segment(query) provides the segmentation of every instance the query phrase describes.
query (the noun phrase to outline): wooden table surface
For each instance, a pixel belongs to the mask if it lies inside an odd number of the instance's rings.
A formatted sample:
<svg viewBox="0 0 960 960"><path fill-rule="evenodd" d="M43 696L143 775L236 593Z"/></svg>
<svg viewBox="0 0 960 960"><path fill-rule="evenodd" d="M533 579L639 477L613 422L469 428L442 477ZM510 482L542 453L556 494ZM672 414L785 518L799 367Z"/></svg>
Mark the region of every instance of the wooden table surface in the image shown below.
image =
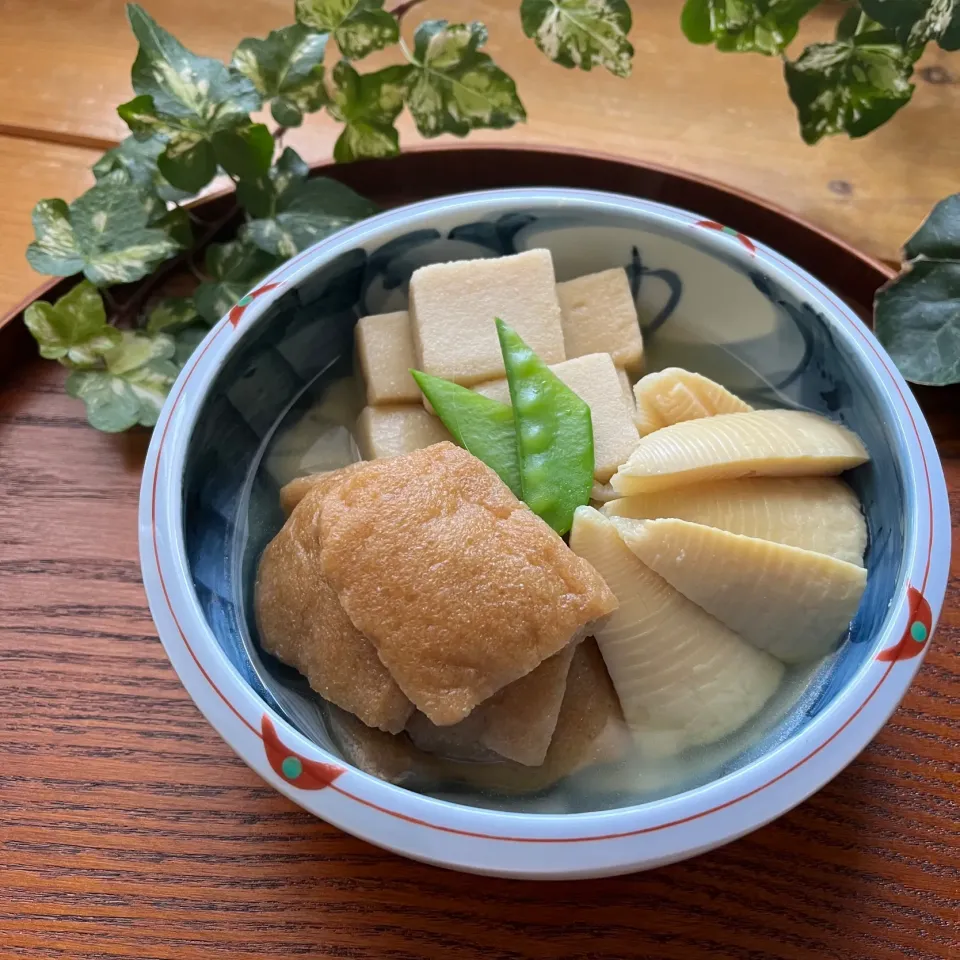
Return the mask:
<svg viewBox="0 0 960 960"><path fill-rule="evenodd" d="M268 787L230 752L193 706L165 658L145 604L136 549L136 509L145 433L109 438L86 427L80 406L63 394L61 369L36 360L0 382L0 822L0 958L254 958L269 957L418 958L943 958L960 956L960 766L960 610L956 561L943 619L929 655L909 695L874 743L830 785L779 821L717 852L645 874L597 882L542 884L479 879L421 866L387 855L312 818ZM960 188L960 59L933 52L922 61L914 103L877 134L862 141L835 140L810 149L801 143L776 62L691 47L678 32L679 0L635 2L636 68L629 81L562 71L534 53L519 31L515 0L433 0L424 14L488 22L491 53L515 76L531 117L527 127L484 139L584 147L661 162L721 179L774 200L888 261L936 199ZM2 0L0 40L0 315L39 281L23 261L32 204L45 195L73 198L89 184L89 165L125 132L113 108L128 97L133 49L120 0ZM226 57L237 40L290 22L291 0L151 0L150 11L195 50ZM960 486L960 439L955 392L920 397L938 437L954 502ZM315 119L293 141L310 161L328 157L335 130ZM817 15L805 33L825 37L828 20ZM408 123L401 138L416 141Z"/></svg>

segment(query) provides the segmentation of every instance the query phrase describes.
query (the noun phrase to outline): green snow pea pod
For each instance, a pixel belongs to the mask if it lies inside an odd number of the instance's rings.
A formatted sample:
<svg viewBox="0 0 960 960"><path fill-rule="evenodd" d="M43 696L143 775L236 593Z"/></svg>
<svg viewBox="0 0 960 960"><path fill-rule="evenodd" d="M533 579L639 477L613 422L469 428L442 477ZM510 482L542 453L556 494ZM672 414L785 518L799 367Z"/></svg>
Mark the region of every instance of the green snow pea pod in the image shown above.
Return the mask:
<svg viewBox="0 0 960 960"><path fill-rule="evenodd" d="M493 469L508 486L518 499L523 498L513 411L510 406L486 397L458 384L411 369L411 374L437 414L457 443Z"/></svg>
<svg viewBox="0 0 960 960"><path fill-rule="evenodd" d="M561 536L569 531L576 508L589 503L594 471L594 446L590 407L559 379L511 328L498 318L496 322L513 407L523 500Z"/></svg>

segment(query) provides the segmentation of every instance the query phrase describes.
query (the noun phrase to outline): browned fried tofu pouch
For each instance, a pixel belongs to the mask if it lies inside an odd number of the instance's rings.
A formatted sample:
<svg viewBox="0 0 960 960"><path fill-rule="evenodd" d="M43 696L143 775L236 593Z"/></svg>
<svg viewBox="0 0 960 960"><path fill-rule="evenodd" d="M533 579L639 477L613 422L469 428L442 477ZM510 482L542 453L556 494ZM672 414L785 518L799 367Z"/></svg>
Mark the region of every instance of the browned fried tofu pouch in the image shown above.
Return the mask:
<svg viewBox="0 0 960 960"><path fill-rule="evenodd" d="M567 675L576 646L568 645L525 676L504 687L496 694L476 707L468 717L453 726L441 727L430 722L424 714L417 712L409 719L406 729L414 743L421 749L454 759L475 760L504 757L525 765L536 766L543 763L556 726L567 683Z"/></svg>
<svg viewBox="0 0 960 960"><path fill-rule="evenodd" d="M439 443L401 457L375 462L348 475L324 500L321 518L321 567L352 623L375 644L380 658L406 696L436 725L449 725L464 719L474 707L589 631L589 625L616 609L617 601L597 572L568 548L562 539L515 497L494 472L475 457L450 443Z"/></svg>
<svg viewBox="0 0 960 960"><path fill-rule="evenodd" d="M288 517L310 489L320 482L332 484L357 469L363 468L366 464L362 461L345 466L337 470L317 473L296 478L290 481L281 488L279 496L281 508Z"/></svg>
<svg viewBox="0 0 960 960"><path fill-rule="evenodd" d="M358 716L365 724L391 732L402 731L414 707L403 694L379 658L373 644L354 627L322 573L320 558L320 515L323 499L353 471L334 471L321 477L309 488L277 536L268 545L260 561L256 586L255 609L262 647L302 673L321 696Z"/></svg>
<svg viewBox="0 0 960 960"><path fill-rule="evenodd" d="M347 760L366 772L394 782L403 782L409 777L427 778L436 785L446 780L462 782L480 790L490 790L514 795L545 789L570 774L597 763L614 762L622 759L630 748L631 739L619 703L596 642L591 638L576 646L570 665L565 693L551 744L542 766L530 767L506 760L496 763L456 762L429 755L418 750L405 735L391 736L364 726L347 714L337 711L331 717L334 732Z"/></svg>
<svg viewBox="0 0 960 960"><path fill-rule="evenodd" d="M543 764L535 768L508 762L496 764L456 764L459 778L480 789L494 789L510 793L544 789L566 776L591 765L622 760L631 746L631 737L625 723L620 704L595 640L590 638L577 646L572 658L567 678L566 689L552 740Z"/></svg>

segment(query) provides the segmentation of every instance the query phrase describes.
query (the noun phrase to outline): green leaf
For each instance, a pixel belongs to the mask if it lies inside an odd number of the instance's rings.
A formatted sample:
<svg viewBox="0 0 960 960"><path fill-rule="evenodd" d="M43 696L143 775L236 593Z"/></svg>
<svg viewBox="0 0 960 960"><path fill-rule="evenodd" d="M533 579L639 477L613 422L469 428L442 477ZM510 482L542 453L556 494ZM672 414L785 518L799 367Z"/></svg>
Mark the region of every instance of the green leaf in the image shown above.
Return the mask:
<svg viewBox="0 0 960 960"><path fill-rule="evenodd" d="M146 331L151 334L162 333L172 333L193 324L197 323L200 318L192 298L188 297L166 297L157 302L151 310L147 318Z"/></svg>
<svg viewBox="0 0 960 960"><path fill-rule="evenodd" d="M939 386L960 382L960 261L920 260L913 263L911 268L878 292L875 302L875 328L877 336L889 353L906 379L914 383Z"/></svg>
<svg viewBox="0 0 960 960"><path fill-rule="evenodd" d="M518 499L522 499L522 486L517 446L517 437L512 407L452 382L417 371L411 370L413 378L457 443L494 470L507 485Z"/></svg>
<svg viewBox="0 0 960 960"><path fill-rule="evenodd" d="M767 55L779 55L795 37L801 20L811 10L819 4L820 0L686 0L681 17L681 28L691 42L702 44L715 43L717 49L726 52L757 52Z"/></svg>
<svg viewBox="0 0 960 960"><path fill-rule="evenodd" d="M249 78L214 59L196 56L160 27L138 5L130 4L127 9L131 25L140 45L131 75L136 97L118 108L118 113L138 138L158 138L168 145L157 158L158 170L175 187L193 194L203 188L215 175L218 162L235 165L242 169L260 169L268 132L260 125L251 124L247 113L262 106L261 96ZM229 132L237 134L223 142L222 135Z"/></svg>
<svg viewBox="0 0 960 960"><path fill-rule="evenodd" d="M212 142L185 135L172 140L158 160L158 166L163 176L176 187L192 194L202 189L216 175L217 161Z"/></svg>
<svg viewBox="0 0 960 960"><path fill-rule="evenodd" d="M36 240L27 247L26 257L33 269L41 273L57 276L68 276L82 270L85 264L69 221L69 208L64 200L57 198L38 201L32 212L32 219Z"/></svg>
<svg viewBox="0 0 960 960"><path fill-rule="evenodd" d="M264 218L273 216L276 212L278 199L293 187L305 181L309 172L309 167L296 152L293 148L287 147L276 162L265 175L249 180L243 180L237 186L237 199L251 217Z"/></svg>
<svg viewBox="0 0 960 960"><path fill-rule="evenodd" d="M862 38L857 42L862 43L866 41L868 33L870 44L897 44L897 39L893 32L884 27L865 15L857 5L851 5L838 22L836 30L836 40L841 41L853 40L854 36Z"/></svg>
<svg viewBox="0 0 960 960"><path fill-rule="evenodd" d="M918 230L907 243L904 251L906 259L911 260L921 256L931 259L955 260L960 261L960 192L944 199L937 204Z"/></svg>
<svg viewBox="0 0 960 960"><path fill-rule="evenodd" d="M944 385L960 382L960 192L940 201L905 246L905 257L912 261L901 275L878 292L875 301L875 331L908 381L929 385Z"/></svg>
<svg viewBox="0 0 960 960"><path fill-rule="evenodd" d="M399 26L395 17L382 9L384 0L296 0L295 17L299 24L324 33L332 33L343 56L350 59L359 59L374 51L395 43L399 40Z"/></svg>
<svg viewBox="0 0 960 960"><path fill-rule="evenodd" d="M266 174L270 167L274 149L273 136L264 124L251 124L227 130L215 131L212 136L212 145L217 162L228 174L243 179L253 179Z"/></svg>
<svg viewBox="0 0 960 960"><path fill-rule="evenodd" d="M192 195L204 187L216 173L216 160L210 136L201 123L194 118L165 117L158 113L151 97L142 94L116 108L119 115L138 138L158 139L166 145L157 158L158 170L163 178L187 195Z"/></svg>
<svg viewBox="0 0 960 960"><path fill-rule="evenodd" d="M422 136L431 138L447 132L461 137L478 128L506 128L524 120L526 115L512 79L484 53L478 52L487 40L486 28L479 23L449 25L443 19L422 22L415 32L412 72L408 79L407 105Z"/></svg>
<svg viewBox="0 0 960 960"><path fill-rule="evenodd" d="M550 59L567 68L577 67L589 71L594 65L604 67L616 76L627 77L631 72L634 49L626 38L632 23L631 10L626 0L522 0L520 11L524 33L535 41L536 46Z"/></svg>
<svg viewBox="0 0 960 960"><path fill-rule="evenodd" d="M222 129L262 106L261 98L252 82L240 73L232 72L220 60L195 55L159 25L138 4L127 4L127 16L139 44L139 50L132 69L132 83L136 94L151 97L157 115L195 119L206 129Z"/></svg>
<svg viewBox="0 0 960 960"><path fill-rule="evenodd" d="M681 15L681 29L688 40L693 43L703 45L712 44L715 40L711 15L710 3L706 0L686 0Z"/></svg>
<svg viewBox="0 0 960 960"><path fill-rule="evenodd" d="M825 136L846 133L852 137L862 137L883 124L911 99L914 87L910 80L913 69L912 58L897 45L871 42L871 32L847 41L814 44L806 48L795 62L785 62L785 75L791 99L797 108L803 139L812 145Z"/></svg>
<svg viewBox="0 0 960 960"><path fill-rule="evenodd" d="M184 366L209 331L208 327L195 324L178 331L174 334L175 346L173 361L178 370Z"/></svg>
<svg viewBox="0 0 960 960"><path fill-rule="evenodd" d="M62 200L43 200L34 208L33 219L37 239L28 246L27 258L33 268L40 272L55 275L70 275L82 269L86 278L98 286L130 282L141 278L178 251L178 245L165 230L148 226L148 215L138 189L130 184L103 180L95 185L68 207Z"/></svg>
<svg viewBox="0 0 960 960"><path fill-rule="evenodd" d="M291 185L276 201L276 214L269 218L251 220L244 228L244 234L261 249L285 260L346 226L377 213L377 207L338 181L327 178L317 178Z"/></svg>
<svg viewBox="0 0 960 960"><path fill-rule="evenodd" d="M176 377L177 369L171 360L175 349L173 341L168 337L161 335L150 337L138 332L124 331L121 342L105 356L106 368L101 370L75 370L67 377L66 393L85 402L89 422L97 429L107 432L120 432L138 424L149 427L155 424L166 396Z"/></svg>
<svg viewBox="0 0 960 960"><path fill-rule="evenodd" d="M145 191L156 194L161 200L176 202L185 198L191 194L173 187L159 172L157 161L159 156L165 148L165 143L157 137L141 140L134 136L128 136L116 147L109 150L92 166L95 179L100 180L112 173L123 170L131 183Z"/></svg>
<svg viewBox="0 0 960 960"><path fill-rule="evenodd" d="M314 32L298 23L267 34L266 40L247 38L240 43L233 55L232 66L251 81L264 101L272 101L271 111L277 122L286 127L296 127L302 123L303 114L321 109L328 101L324 80L323 60L328 35Z"/></svg>
<svg viewBox="0 0 960 960"><path fill-rule="evenodd" d="M31 304L25 312L25 324L39 344L40 355L46 359L55 359L68 366L92 366L121 341L121 332L107 324L105 310L100 294L92 284L84 279L53 304L41 301Z"/></svg>
<svg viewBox="0 0 960 960"><path fill-rule="evenodd" d="M189 216L185 208L176 206L149 220L149 225L164 230L172 241L181 249L186 249L193 245L193 232Z"/></svg>
<svg viewBox="0 0 960 960"><path fill-rule="evenodd" d="M949 51L960 49L960 0L861 0L860 4L864 12L877 22L895 31L898 42L908 50L919 53L928 42L936 40L942 48Z"/></svg>
<svg viewBox="0 0 960 960"><path fill-rule="evenodd" d="M117 169L97 179L98 184L108 188L114 185L133 186L137 191L143 209L146 214L148 225L152 226L167 215L167 204L163 201L151 190L132 183L129 175L124 169Z"/></svg>
<svg viewBox="0 0 960 960"><path fill-rule="evenodd" d="M402 109L411 67L407 65L394 65L373 73L361 75L346 61L339 61L333 72L334 91L329 111L333 117L346 124L334 147L334 159L340 163L365 158L387 157L399 153L398 135L394 122Z"/></svg>
<svg viewBox="0 0 960 960"><path fill-rule="evenodd" d="M215 323L281 261L259 249L246 236L241 235L237 240L222 244L211 244L207 249L205 261L206 272L212 280L199 284L194 293L194 302L201 317L209 323Z"/></svg>

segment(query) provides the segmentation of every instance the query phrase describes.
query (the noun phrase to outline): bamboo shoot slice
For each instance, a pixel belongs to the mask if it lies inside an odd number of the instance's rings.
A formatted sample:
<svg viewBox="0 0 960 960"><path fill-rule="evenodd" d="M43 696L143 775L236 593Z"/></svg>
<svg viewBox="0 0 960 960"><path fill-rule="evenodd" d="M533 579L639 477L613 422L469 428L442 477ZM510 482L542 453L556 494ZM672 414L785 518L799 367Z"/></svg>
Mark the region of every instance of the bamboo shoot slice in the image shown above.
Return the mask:
<svg viewBox="0 0 960 960"><path fill-rule="evenodd" d="M745 639L789 664L817 659L834 648L856 612L866 584L866 571L861 567L819 553L736 534L684 520L664 519L641 521L613 518L613 522L627 546L639 559L689 599Z"/></svg>
<svg viewBox="0 0 960 960"><path fill-rule="evenodd" d="M642 438L626 463L621 466L610 482L622 496L650 492L703 481L755 476L833 476L867 461L869 456L860 439L848 429L816 414L789 410L765 410L714 416L670 425Z"/></svg>
<svg viewBox="0 0 960 960"><path fill-rule="evenodd" d="M867 541L866 524L856 495L843 481L835 478L752 478L716 481L622 498L603 504L604 515L638 519L674 518L702 524L735 533L810 550L861 566Z"/></svg>
<svg viewBox="0 0 960 960"><path fill-rule="evenodd" d="M740 727L761 708L777 688L784 672L783 665L766 653L757 650L683 596L632 554L622 541L614 524L593 508L578 508L571 534L571 548L598 570L621 604L595 634L629 727L642 754L666 757L691 746L713 743Z"/></svg>
<svg viewBox="0 0 960 960"><path fill-rule="evenodd" d="M750 411L754 409L720 384L701 375L678 367L670 367L643 377L634 387L634 396L637 409L636 418L638 429L644 435L671 424L718 415Z"/></svg>

